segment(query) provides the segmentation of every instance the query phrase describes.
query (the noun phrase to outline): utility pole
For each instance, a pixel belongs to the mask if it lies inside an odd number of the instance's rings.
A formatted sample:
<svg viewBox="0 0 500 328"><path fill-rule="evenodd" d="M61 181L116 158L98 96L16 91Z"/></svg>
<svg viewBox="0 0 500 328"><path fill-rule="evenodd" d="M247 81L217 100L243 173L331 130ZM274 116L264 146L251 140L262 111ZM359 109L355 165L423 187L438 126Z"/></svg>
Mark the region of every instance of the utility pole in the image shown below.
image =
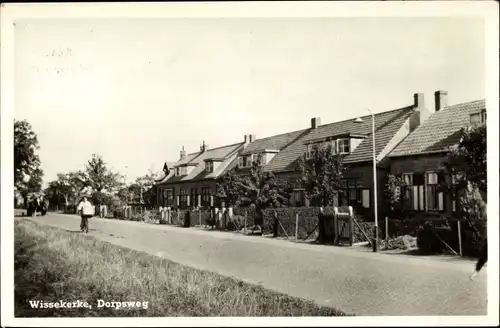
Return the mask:
<svg viewBox="0 0 500 328"><path fill-rule="evenodd" d="M375 138L375 118L373 113L368 109L371 115L372 119L372 141L373 163L373 175L374 207L374 216L375 220L374 225L374 235L373 252L378 252L378 241L379 237L378 224L378 213L377 190L377 182L376 159L376 152L375 147L376 143Z"/></svg>

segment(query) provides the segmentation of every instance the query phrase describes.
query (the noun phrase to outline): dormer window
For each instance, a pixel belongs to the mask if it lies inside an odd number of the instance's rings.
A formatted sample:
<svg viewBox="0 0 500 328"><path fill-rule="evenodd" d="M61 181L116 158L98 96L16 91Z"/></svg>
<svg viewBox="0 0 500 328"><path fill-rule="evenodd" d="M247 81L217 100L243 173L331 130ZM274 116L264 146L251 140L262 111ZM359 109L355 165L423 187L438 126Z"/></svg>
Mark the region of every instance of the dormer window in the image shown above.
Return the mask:
<svg viewBox="0 0 500 328"><path fill-rule="evenodd" d="M344 138L342 139L338 139L337 142L337 150L339 154L349 154L350 152L350 142L348 138Z"/></svg>
<svg viewBox="0 0 500 328"><path fill-rule="evenodd" d="M306 144L306 148L305 157L307 159L312 159L310 158L314 157L314 149L315 145L313 144L308 144L307 146Z"/></svg>
<svg viewBox="0 0 500 328"><path fill-rule="evenodd" d="M251 167L253 162L257 159L256 154L251 154L253 155L247 155L239 157L239 167L243 168L250 167Z"/></svg>
<svg viewBox="0 0 500 328"><path fill-rule="evenodd" d="M486 123L486 110L482 110L481 112L470 114L470 124L474 126L475 125L483 124Z"/></svg>
<svg viewBox="0 0 500 328"><path fill-rule="evenodd" d="M205 164L205 169L207 172L208 173L213 173L214 166L214 162L212 161L206 161Z"/></svg>

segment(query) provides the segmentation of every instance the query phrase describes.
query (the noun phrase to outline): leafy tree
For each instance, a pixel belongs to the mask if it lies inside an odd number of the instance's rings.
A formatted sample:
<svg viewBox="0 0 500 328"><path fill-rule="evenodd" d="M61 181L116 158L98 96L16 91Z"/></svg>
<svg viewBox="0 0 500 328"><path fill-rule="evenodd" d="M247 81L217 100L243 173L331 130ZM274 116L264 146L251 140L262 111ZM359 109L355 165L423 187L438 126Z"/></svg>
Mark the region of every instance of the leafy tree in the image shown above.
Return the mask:
<svg viewBox="0 0 500 328"><path fill-rule="evenodd" d="M386 204L387 208L392 215L399 216L402 214L405 209L404 194L403 196L402 190L404 183L403 178L401 174L389 174L387 181L385 185L384 194L384 200Z"/></svg>
<svg viewBox="0 0 500 328"><path fill-rule="evenodd" d="M322 206L334 205L335 200L341 187L341 183L346 167L343 162L343 156L335 153L330 142L326 145L314 145L310 158L306 158L305 153L300 159L298 163L299 168L302 174L301 183L305 191L306 198L320 202Z"/></svg>
<svg viewBox="0 0 500 328"><path fill-rule="evenodd" d="M483 124L475 127L465 127L460 131L461 137L459 144L451 149L446 165L447 171L456 178L456 184L463 188L470 184L473 188L477 188L485 198L487 190L487 164L486 125Z"/></svg>
<svg viewBox="0 0 500 328"><path fill-rule="evenodd" d="M232 206L236 205L240 198L240 187L235 183L239 181L239 179L235 171L236 170L232 170L225 174L218 179L216 186L216 191L215 196L222 201L224 201L228 206Z"/></svg>
<svg viewBox="0 0 500 328"><path fill-rule="evenodd" d="M104 204L109 195L117 191L122 185L121 179L123 177L118 173L113 172L109 169L101 156L96 154L93 154L91 159L86 166L86 170L87 184L93 191L93 201L97 204Z"/></svg>
<svg viewBox="0 0 500 328"><path fill-rule="evenodd" d="M453 192L458 198L459 211L463 217L469 217L469 218L481 216L486 218L487 186L487 165L486 124L476 126L472 126L464 127L460 132L461 137L459 143L450 150L445 166L448 177L448 179L442 183L441 187L446 190Z"/></svg>
<svg viewBox="0 0 500 328"><path fill-rule="evenodd" d="M218 193L230 202L244 206L250 206L255 208L258 216L256 220L256 225L262 225L263 209L271 207L280 207L288 204L292 187L285 181L279 181L272 172L267 172L263 171L262 160L262 156L259 154L249 170L236 168L230 171L226 177L219 179L217 189Z"/></svg>
<svg viewBox="0 0 500 328"><path fill-rule="evenodd" d="M49 182L49 186L46 190L48 196L49 195L51 199L51 203L56 204L60 204L63 202L66 207L72 204L74 205L78 202L80 195L81 191L88 187L88 178L85 172L81 171L74 171L76 172L62 173L58 173L56 180Z"/></svg>
<svg viewBox="0 0 500 328"><path fill-rule="evenodd" d="M39 156L36 152L40 147L39 146L38 139L30 124L25 120L22 121L14 121L14 181L15 191L23 197L26 203L28 194L31 192L40 192L42 188L43 171L39 168L41 163Z"/></svg>

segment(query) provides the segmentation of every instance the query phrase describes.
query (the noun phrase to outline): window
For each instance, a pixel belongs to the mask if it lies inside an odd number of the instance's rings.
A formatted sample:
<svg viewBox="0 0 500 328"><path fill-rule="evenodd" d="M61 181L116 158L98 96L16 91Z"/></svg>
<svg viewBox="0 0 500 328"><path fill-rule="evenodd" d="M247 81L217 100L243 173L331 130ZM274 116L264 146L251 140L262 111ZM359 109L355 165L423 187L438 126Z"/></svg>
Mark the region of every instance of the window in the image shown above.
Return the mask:
<svg viewBox="0 0 500 328"><path fill-rule="evenodd" d="M362 187L357 180L353 179L343 179L341 182L341 187L339 191L339 206L356 206L362 203L362 193L361 191Z"/></svg>
<svg viewBox="0 0 500 328"><path fill-rule="evenodd" d="M302 189L296 189L291 193L290 198L291 207L292 206L297 207L301 207L305 205L304 197L304 193Z"/></svg>
<svg viewBox="0 0 500 328"><path fill-rule="evenodd" d="M337 142L337 150L339 154L349 154L350 152L350 144L349 139L338 139Z"/></svg>
<svg viewBox="0 0 500 328"><path fill-rule="evenodd" d="M261 156L261 163L260 163L262 166L266 164L267 164L267 155L266 153L262 153Z"/></svg>
<svg viewBox="0 0 500 328"><path fill-rule="evenodd" d="M370 208L370 190L368 189L362 189L362 197L361 195L362 201L362 207L365 208Z"/></svg>
<svg viewBox="0 0 500 328"><path fill-rule="evenodd" d="M178 166L175 170L175 174L176 176L180 176L180 169Z"/></svg>
<svg viewBox="0 0 500 328"><path fill-rule="evenodd" d="M213 163L214 165L213 161L206 161L205 164L205 168L208 173L212 173L213 171Z"/></svg>
<svg viewBox="0 0 500 328"><path fill-rule="evenodd" d="M472 125L476 125L481 123L481 114L479 113L474 113L476 114L471 114L470 117L470 124Z"/></svg>
<svg viewBox="0 0 500 328"><path fill-rule="evenodd" d="M253 156L255 155L245 155L247 156L243 156L239 157L239 167L245 168L246 167L250 167L252 166Z"/></svg>
<svg viewBox="0 0 500 328"><path fill-rule="evenodd" d="M163 190L163 203L162 201L163 206L173 205L173 190L171 189L167 189Z"/></svg>
<svg viewBox="0 0 500 328"><path fill-rule="evenodd" d="M443 193L438 191L438 174L435 172L426 172L425 176L426 194L426 210L431 211L438 210L443 211Z"/></svg>
<svg viewBox="0 0 500 328"><path fill-rule="evenodd" d="M413 188L413 173L405 173L402 175L403 183L402 190L402 194L403 208L406 209L410 209L413 207L415 194L414 195Z"/></svg>
<svg viewBox="0 0 500 328"><path fill-rule="evenodd" d="M186 189L181 189L180 192L180 197L179 206L182 208L184 208L188 206L188 190Z"/></svg>
<svg viewBox="0 0 500 328"><path fill-rule="evenodd" d="M209 207L210 205L210 188L208 187L203 187L201 190L202 199L201 200L202 204L200 204L204 207Z"/></svg>
<svg viewBox="0 0 500 328"><path fill-rule="evenodd" d="M192 206L198 206L198 190L196 188L192 188L191 191L191 200L190 202Z"/></svg>
<svg viewBox="0 0 500 328"><path fill-rule="evenodd" d="M312 144L308 144L307 146L306 144L306 150L305 157L306 159L310 159L314 157L314 153L316 145Z"/></svg>
<svg viewBox="0 0 500 328"><path fill-rule="evenodd" d="M481 123L486 123L486 110L483 110L481 113Z"/></svg>

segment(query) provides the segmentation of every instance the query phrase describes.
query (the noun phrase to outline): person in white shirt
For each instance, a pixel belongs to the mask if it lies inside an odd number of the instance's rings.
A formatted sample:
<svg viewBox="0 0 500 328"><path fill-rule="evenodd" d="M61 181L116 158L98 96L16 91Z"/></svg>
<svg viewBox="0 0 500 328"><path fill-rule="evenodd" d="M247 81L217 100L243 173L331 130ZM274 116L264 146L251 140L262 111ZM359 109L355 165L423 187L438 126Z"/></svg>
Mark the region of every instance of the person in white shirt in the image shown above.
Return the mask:
<svg viewBox="0 0 500 328"><path fill-rule="evenodd" d="M92 204L86 199L88 198L84 196L82 201L78 204L77 211L80 213L81 217L81 223L80 227L83 233L84 230L87 234L88 232L88 219L92 217L94 213Z"/></svg>

